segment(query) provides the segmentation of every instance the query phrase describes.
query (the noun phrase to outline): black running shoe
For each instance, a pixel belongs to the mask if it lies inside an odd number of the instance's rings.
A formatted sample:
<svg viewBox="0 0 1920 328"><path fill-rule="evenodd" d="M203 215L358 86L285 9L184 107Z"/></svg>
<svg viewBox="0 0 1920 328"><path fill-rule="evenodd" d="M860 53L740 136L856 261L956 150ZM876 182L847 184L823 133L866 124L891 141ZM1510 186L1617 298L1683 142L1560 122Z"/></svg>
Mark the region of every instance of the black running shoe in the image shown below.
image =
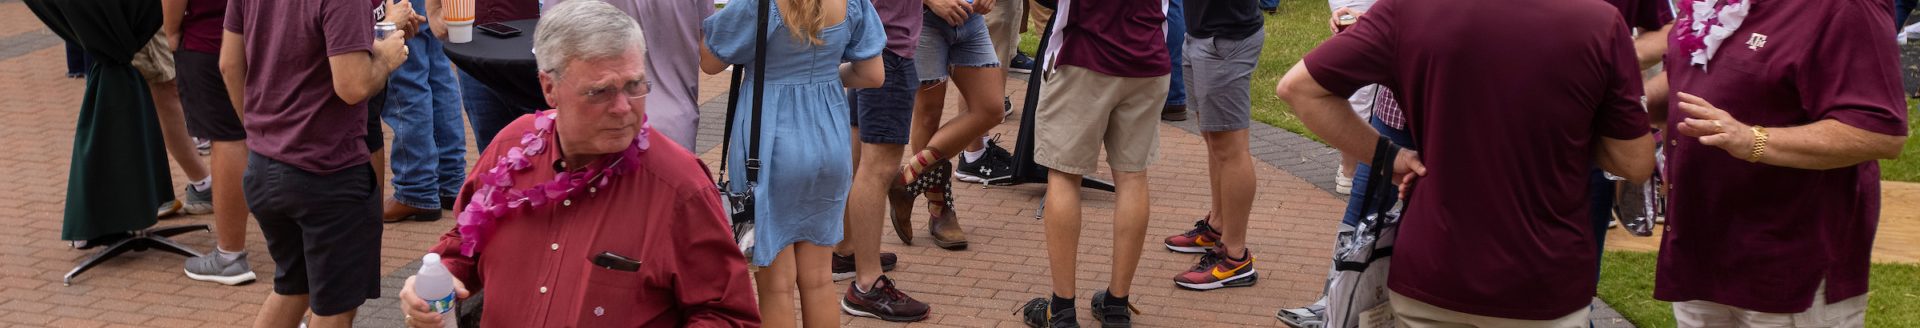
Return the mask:
<svg viewBox="0 0 1920 328"><path fill-rule="evenodd" d="M1010 61L1008 68L1009 71L1015 73L1030 74L1035 63L1026 53L1017 53Z"/></svg>
<svg viewBox="0 0 1920 328"><path fill-rule="evenodd" d="M997 144L999 137L996 133L994 137L985 141L985 152L980 158L970 162L966 160L964 155L960 156L960 162L954 174L958 180L966 182L994 185L1011 185L1014 165L1014 158L1010 152Z"/></svg>

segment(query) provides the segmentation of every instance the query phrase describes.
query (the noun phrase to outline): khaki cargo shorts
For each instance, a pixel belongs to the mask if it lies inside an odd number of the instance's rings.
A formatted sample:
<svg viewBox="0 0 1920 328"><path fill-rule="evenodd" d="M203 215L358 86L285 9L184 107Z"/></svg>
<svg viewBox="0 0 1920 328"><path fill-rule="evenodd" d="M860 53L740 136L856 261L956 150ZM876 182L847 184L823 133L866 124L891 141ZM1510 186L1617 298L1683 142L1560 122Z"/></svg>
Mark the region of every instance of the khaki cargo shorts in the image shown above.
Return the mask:
<svg viewBox="0 0 1920 328"><path fill-rule="evenodd" d="M1169 75L1145 78L1116 77L1075 66L1062 65L1046 76L1036 112L1035 131L1035 163L1069 174L1086 175L1096 171L1099 152L1105 148L1110 169L1121 172L1143 172L1157 156L1158 125L1170 82Z"/></svg>
<svg viewBox="0 0 1920 328"><path fill-rule="evenodd" d="M149 43L133 56L130 64L139 71L148 83L162 83L174 80L176 75L172 48L169 44L167 35L163 32L157 32Z"/></svg>

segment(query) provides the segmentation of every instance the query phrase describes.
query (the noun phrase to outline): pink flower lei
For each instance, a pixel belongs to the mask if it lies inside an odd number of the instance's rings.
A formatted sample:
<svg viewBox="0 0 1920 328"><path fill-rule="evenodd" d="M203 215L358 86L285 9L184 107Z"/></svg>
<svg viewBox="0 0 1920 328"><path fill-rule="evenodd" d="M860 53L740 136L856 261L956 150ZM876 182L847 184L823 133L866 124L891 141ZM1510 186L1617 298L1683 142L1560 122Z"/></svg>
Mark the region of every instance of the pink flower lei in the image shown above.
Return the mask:
<svg viewBox="0 0 1920 328"><path fill-rule="evenodd" d="M562 200L572 199L583 191L591 193L597 188L604 188L611 178L632 172L639 168L639 156L649 148L648 136L650 125L642 116L641 130L629 147L608 160L595 161L581 170L557 172L551 181L521 189L513 189L513 174L525 171L534 165L529 159L547 151L547 137L553 136L553 124L558 114L550 110L535 113L534 129L526 132L520 140L520 146L511 148L497 158L494 167L476 176L480 185L458 217L457 228L462 237L461 254L471 257L498 228L498 223L509 211L534 209Z"/></svg>
<svg viewBox="0 0 1920 328"><path fill-rule="evenodd" d="M1689 65L1698 65L1704 70L1724 41L1734 33L1745 20L1751 7L1749 0L1693 0L1677 7L1680 11L1677 16L1676 29L1673 36L1680 52L1689 55Z"/></svg>

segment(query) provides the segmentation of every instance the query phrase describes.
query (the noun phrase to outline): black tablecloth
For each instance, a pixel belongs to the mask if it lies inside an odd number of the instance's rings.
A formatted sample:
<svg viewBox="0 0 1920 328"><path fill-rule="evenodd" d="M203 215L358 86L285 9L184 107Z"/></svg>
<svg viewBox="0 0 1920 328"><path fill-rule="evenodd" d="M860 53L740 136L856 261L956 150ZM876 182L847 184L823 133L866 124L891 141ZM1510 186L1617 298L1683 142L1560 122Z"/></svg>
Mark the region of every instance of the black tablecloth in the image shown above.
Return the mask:
<svg viewBox="0 0 1920 328"><path fill-rule="evenodd" d="M60 38L79 44L93 59L88 70L86 87L75 129L61 240L89 240L108 235L149 228L157 222L153 209L174 196L158 122L145 79L129 64L134 54L150 42L154 33L160 29L162 8L156 2L141 0L26 0L25 5Z"/></svg>
<svg viewBox="0 0 1920 328"><path fill-rule="evenodd" d="M476 28L471 42L458 44L449 42L444 44L444 52L454 64L492 90L503 100L514 106L526 108L544 109L548 108L538 81L537 66L532 50L536 19L502 22L522 31L519 35L507 38L501 38L481 32Z"/></svg>

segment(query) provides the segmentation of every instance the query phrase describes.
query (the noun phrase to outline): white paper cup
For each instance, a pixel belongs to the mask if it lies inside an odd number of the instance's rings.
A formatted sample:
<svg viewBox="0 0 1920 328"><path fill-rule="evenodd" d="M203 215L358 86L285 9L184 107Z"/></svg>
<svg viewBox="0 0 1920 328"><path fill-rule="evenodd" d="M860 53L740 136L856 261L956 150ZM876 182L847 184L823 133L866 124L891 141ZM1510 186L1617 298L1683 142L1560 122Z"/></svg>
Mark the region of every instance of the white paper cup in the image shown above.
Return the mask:
<svg viewBox="0 0 1920 328"><path fill-rule="evenodd" d="M468 20L466 21L451 21L447 23L448 27L448 38L447 42L456 43L466 43L471 41L473 36L474 21Z"/></svg>

